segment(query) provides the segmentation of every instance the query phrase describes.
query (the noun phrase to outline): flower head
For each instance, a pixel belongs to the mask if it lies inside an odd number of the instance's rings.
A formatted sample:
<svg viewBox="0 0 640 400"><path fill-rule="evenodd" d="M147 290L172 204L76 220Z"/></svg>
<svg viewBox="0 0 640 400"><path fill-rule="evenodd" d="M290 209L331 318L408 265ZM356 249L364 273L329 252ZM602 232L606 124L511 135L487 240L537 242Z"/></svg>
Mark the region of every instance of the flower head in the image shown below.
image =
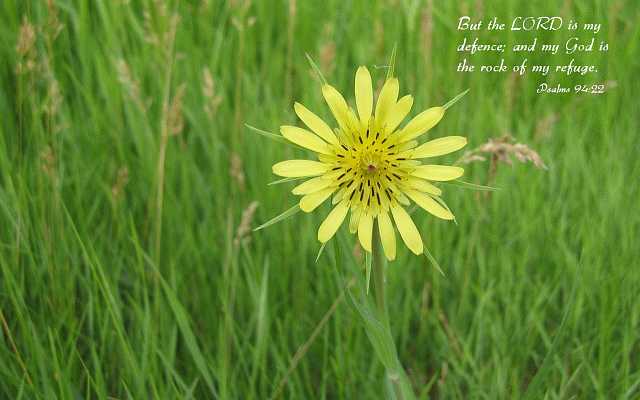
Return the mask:
<svg viewBox="0 0 640 400"><path fill-rule="evenodd" d="M292 126L281 126L281 133L286 139L317 154L318 160L290 160L279 162L272 167L275 175L292 178L311 177L307 181L295 187L291 193L301 196L299 207L306 212L311 212L331 197L334 207L318 229L318 240L324 243L332 238L350 211L349 231L356 233L363 248L371 253L372 230L376 219L385 255L390 261L396 257L396 240L392 220L406 245L415 254L423 253L423 243L420 233L405 208L413 202L438 218L451 220L455 217L440 199L441 190L430 182L453 180L463 175L463 169L455 166L423 165L421 160L450 153L464 147L468 141L462 136L448 136L419 144L417 139L438 123L445 113L445 107L434 107L421 112L402 127L398 127L412 108L413 98L407 95L398 99L399 87L397 78L386 79L374 107L371 75L366 67L359 67L355 79L355 95L357 114L334 87L327 84L322 86L322 93L338 125L334 130L319 117L301 104L295 103L295 112L308 129Z"/></svg>

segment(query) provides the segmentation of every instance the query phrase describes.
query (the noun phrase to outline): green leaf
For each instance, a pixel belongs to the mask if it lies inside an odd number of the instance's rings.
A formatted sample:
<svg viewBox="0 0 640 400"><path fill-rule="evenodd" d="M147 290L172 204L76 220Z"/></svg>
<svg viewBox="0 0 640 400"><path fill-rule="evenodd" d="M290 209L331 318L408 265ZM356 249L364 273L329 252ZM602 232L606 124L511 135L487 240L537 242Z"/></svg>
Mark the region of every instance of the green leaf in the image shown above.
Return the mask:
<svg viewBox="0 0 640 400"><path fill-rule="evenodd" d="M348 293L352 304L360 316L363 323L365 331L370 340L375 352L380 360L387 369L396 370L398 362L393 338L388 330L377 315L377 313L370 298L366 297L360 301L354 295L350 290ZM359 279L361 286L362 284L362 279Z"/></svg>

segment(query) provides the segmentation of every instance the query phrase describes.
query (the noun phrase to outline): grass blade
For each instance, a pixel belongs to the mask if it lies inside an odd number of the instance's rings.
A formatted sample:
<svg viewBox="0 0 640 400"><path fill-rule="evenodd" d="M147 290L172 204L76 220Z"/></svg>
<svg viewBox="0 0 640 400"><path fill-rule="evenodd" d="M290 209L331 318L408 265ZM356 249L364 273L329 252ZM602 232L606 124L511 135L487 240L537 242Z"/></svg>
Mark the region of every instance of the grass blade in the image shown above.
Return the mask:
<svg viewBox="0 0 640 400"><path fill-rule="evenodd" d="M577 285L579 280L579 276L573 283L568 304L557 332L553 340L550 350L546 355L540 367L528 386L522 398L524 400L546 398L542 392L546 388L544 387L547 376L551 371L552 362L560 347L560 340L564 335L566 328L566 322L571 311L575 300ZM578 271L580 270L581 260L578 264Z"/></svg>
<svg viewBox="0 0 640 400"><path fill-rule="evenodd" d="M188 314L178 299L175 293L156 269L157 275L160 279L166 297L172 310L181 333L184 339L186 347L193 358L197 368L202 375L211 393L216 397L218 396L213 382L214 382L206 363L205 358L198 344L195 336L190 326Z"/></svg>

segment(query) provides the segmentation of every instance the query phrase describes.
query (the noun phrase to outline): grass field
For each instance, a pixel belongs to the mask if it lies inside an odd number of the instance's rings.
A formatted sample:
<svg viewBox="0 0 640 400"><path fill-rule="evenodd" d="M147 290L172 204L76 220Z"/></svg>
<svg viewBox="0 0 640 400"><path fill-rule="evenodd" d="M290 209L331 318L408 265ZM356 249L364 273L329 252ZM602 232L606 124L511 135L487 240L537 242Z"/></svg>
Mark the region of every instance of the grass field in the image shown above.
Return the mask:
<svg viewBox="0 0 640 400"><path fill-rule="evenodd" d="M296 124L292 101L299 101L328 118L318 82L304 54L314 58L325 77L353 102L353 76L358 65L367 65L374 75L374 87L382 83L389 55L395 43L400 92L415 95L413 114L429 106L440 105L469 87L470 93L448 111L431 136L465 135L471 150L506 134L540 154L548 170L514 160L514 166L478 161L466 165L465 181L501 188L490 194L447 185L444 197L457 216L457 226L416 211L413 216L444 276L424 257L416 257L400 245L397 260L389 264L387 298L399 356L420 399L512 398L559 399L640 399L639 149L640 11L634 1L375 1L177 1L3 0L0 11L0 399L95 398L215 398L374 399L384 397L384 372L357 317L343 295L345 263L358 261L354 237L343 227L318 260L317 227L330 208L296 216L256 233L250 230L295 204L291 183L271 186L273 162L308 154L255 134L244 123L277 133L279 124ZM455 30L459 15L509 20L516 15L554 15L604 24L597 37L610 43L609 51L574 56L601 68L591 76L549 75L550 84L608 83L603 95L539 95L534 91L543 78L533 75L455 73L460 56L454 49L466 34ZM565 43L568 31L546 33L477 33L483 40L513 43L538 37ZM474 61L496 61L496 55L477 54ZM543 59L568 62L572 57L560 54Z"/></svg>

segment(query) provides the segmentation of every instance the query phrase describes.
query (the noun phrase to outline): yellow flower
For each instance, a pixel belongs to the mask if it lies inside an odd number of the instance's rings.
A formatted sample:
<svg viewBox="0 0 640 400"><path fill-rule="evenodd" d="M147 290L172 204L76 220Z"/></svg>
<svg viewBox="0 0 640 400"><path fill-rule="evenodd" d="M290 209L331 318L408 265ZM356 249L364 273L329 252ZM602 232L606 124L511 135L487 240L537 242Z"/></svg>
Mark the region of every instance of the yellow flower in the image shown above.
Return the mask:
<svg viewBox="0 0 640 400"><path fill-rule="evenodd" d="M351 233L356 233L363 248L371 253L372 231L376 219L384 252L389 261L396 258L396 239L391 216L406 246L415 254L423 253L423 242L419 231L404 207L413 202L438 218L451 220L455 217L439 198L442 192L430 182L455 180L463 175L463 169L455 166L423 165L421 160L450 153L466 146L466 137L452 136L435 139L420 145L416 139L437 124L446 112L444 107L429 108L416 116L400 129L399 126L412 107L413 99L409 94L398 100L399 84L396 78L387 79L381 90L374 108L372 81L367 67L359 67L355 79L355 95L357 115L335 88L327 84L322 86L322 93L338 125L334 130L324 121L301 104L295 102L295 112L309 130L293 126L281 126L281 134L290 141L317 154L319 160L290 160L277 163L272 168L274 174L288 178L312 177L293 189L291 193L301 196L299 207L306 212L311 212L332 196L333 208L318 230L318 240L323 243L331 239L351 210L349 226Z"/></svg>

